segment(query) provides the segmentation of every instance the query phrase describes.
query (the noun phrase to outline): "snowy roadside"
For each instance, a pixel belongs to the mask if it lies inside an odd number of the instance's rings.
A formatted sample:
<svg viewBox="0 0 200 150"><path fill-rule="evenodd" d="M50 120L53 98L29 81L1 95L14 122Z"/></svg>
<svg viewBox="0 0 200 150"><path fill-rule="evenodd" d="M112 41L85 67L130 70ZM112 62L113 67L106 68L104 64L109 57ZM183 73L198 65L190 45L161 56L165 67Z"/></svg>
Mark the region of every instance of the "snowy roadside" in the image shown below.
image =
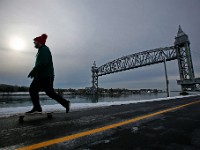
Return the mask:
<svg viewBox="0 0 200 150"><path fill-rule="evenodd" d="M95 108L102 107L106 107L116 105L130 104L137 103L151 102L155 101L170 100L181 98L197 96L197 95L188 95L186 96L179 96L163 98L154 99L144 100L135 100L125 101L111 102L107 102L89 103L72 103L71 106L70 110L71 112L75 111L79 111L85 109ZM0 111L0 117L7 117L23 113L32 109L32 106L27 106L25 107L15 107L1 108ZM65 110L60 104L56 104L54 105L46 105L42 106L44 112L64 112Z"/></svg>

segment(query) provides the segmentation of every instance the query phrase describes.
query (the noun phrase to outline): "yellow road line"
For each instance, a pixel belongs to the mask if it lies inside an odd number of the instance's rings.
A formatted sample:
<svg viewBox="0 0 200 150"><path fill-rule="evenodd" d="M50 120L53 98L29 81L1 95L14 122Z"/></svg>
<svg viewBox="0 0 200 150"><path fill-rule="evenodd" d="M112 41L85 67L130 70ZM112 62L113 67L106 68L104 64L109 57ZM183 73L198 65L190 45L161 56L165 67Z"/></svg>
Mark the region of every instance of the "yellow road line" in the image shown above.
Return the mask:
<svg viewBox="0 0 200 150"><path fill-rule="evenodd" d="M82 132L67 136L55 139L50 140L35 144L20 148L16 149L19 150L29 150L36 149L48 146L59 143L68 141L74 139L89 135L93 134L107 130L121 126L128 124L133 123L140 120L148 118L161 114L175 110L185 107L190 105L195 104L200 102L200 100L193 102L182 105L167 109L163 110L153 113L138 117L132 119L117 123L113 124L98 128L89 130L87 131Z"/></svg>

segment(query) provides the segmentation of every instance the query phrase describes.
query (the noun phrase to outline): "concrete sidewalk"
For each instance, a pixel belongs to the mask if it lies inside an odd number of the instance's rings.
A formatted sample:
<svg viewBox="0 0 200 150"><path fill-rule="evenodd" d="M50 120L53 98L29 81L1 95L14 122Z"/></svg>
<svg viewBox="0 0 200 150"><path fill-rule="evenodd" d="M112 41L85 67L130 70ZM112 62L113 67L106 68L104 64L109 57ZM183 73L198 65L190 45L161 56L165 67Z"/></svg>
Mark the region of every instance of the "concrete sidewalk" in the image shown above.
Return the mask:
<svg viewBox="0 0 200 150"><path fill-rule="evenodd" d="M82 111L72 112L68 114L63 113L59 114L55 114L53 119L49 120L44 118L26 121L22 124L18 124L18 116L14 116L6 118L0 118L0 149L15 149L43 142L50 144L45 146L41 146L40 149L56 149L101 150L119 150L128 149L126 150L135 149L153 149L151 150L160 149L172 150L176 149L180 150L185 149L193 150L200 149L200 96L192 96L194 97L180 99L132 104L117 106L113 106L101 108L90 109ZM195 101L196 103L186 106L141 119L137 121L108 129L92 133L85 136L76 137L74 136L88 131L114 125L120 122L124 122L131 119L149 115L150 114L171 108L174 108L178 106L187 104ZM48 143L55 138L59 142L52 144ZM64 136L66 140L69 137L75 137L70 140L60 141Z"/></svg>

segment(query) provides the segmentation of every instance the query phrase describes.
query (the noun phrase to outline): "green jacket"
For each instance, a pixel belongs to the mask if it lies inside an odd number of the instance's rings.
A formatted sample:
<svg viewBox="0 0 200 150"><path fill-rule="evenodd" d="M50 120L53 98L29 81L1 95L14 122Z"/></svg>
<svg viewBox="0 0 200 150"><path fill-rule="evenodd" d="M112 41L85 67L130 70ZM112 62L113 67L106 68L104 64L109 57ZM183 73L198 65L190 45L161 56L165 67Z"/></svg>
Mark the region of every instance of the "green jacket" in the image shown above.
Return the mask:
<svg viewBox="0 0 200 150"><path fill-rule="evenodd" d="M36 58L35 65L32 71L36 73L35 74L34 77L38 78L53 77L54 75L54 70L52 57L51 53L49 49L46 45L44 45L38 49L38 54L37 52Z"/></svg>

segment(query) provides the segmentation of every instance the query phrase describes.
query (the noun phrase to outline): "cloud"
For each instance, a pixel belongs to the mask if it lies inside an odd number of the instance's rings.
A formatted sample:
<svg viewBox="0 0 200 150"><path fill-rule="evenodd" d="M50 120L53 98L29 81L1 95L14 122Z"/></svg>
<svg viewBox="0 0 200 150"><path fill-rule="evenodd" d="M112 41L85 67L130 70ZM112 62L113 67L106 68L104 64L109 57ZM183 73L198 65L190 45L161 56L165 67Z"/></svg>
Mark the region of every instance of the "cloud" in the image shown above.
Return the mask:
<svg viewBox="0 0 200 150"><path fill-rule="evenodd" d="M178 29L178 25L181 25L185 33L189 35L194 67L198 76L200 69L198 63L200 55L198 45L199 31L200 22L198 18L200 2L198 1L177 0L173 1L159 1L155 0L149 1L144 0L136 1L128 0L124 1L118 0L103 0L99 1L89 0L82 1L82 0L75 1L71 0L65 1L41 1L37 0L32 2L22 1L17 2L1 1L0 8L0 18L2 22L1 26L0 35L1 40L0 43L1 62L0 66L1 72L6 73L7 77L0 73L0 78L3 77L3 82L16 83L23 83L22 79L25 78L26 73L33 67L36 53L32 43L33 38L44 33L48 33L47 45L51 50L53 57L56 76L55 83L55 87L73 87L71 88L91 86L91 66L95 60L98 67L119 57L129 55L138 52L161 47L172 46ZM164 76L163 64L159 64L136 69L121 73L100 77L100 87L127 87L131 88L144 87L150 87L163 88L163 81L161 80ZM19 54L12 55L7 44L8 36L19 35L24 37L27 44L27 50ZM174 77L179 76L177 62L173 61L167 63L168 67L169 78L175 88L177 87ZM26 86L31 81L27 80L23 82ZM38 1L40 4L37 8L33 7ZM15 74L15 80L12 75L9 77L8 73Z"/></svg>

